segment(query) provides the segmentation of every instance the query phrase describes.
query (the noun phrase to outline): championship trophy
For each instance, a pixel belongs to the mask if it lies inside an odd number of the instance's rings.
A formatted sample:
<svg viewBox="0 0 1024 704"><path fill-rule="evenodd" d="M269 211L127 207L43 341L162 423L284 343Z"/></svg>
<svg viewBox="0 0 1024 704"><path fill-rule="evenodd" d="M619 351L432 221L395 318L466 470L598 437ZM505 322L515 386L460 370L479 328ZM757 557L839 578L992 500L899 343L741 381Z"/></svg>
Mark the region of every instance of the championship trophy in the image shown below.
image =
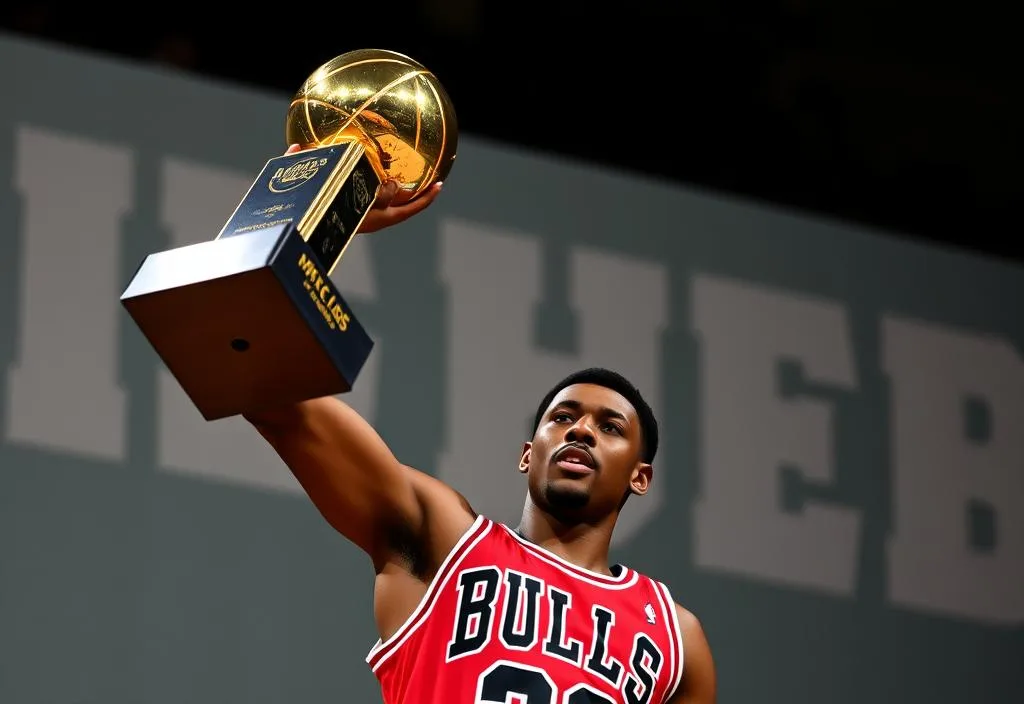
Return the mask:
<svg viewBox="0 0 1024 704"><path fill-rule="evenodd" d="M306 79L292 100L286 118L286 145L301 144L302 151L270 158L215 239L148 255L119 299L149 343L207 421L292 402L350 391L373 347L372 340L329 278L371 207L381 184L393 179L400 188L392 203L408 202L448 174L455 158L458 133L452 102L435 76L418 62L392 51L370 49L347 52L325 63Z"/></svg>

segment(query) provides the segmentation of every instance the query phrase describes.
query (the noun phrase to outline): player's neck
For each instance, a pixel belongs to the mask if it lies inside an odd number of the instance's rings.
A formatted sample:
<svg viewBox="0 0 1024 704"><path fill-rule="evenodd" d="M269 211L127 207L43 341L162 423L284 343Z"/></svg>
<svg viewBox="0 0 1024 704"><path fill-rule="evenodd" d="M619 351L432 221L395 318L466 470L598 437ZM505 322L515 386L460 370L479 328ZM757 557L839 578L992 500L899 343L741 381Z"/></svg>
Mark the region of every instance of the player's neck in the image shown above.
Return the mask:
<svg viewBox="0 0 1024 704"><path fill-rule="evenodd" d="M524 509L521 521L516 531L520 536L577 566L598 573L612 575L608 562L608 555L611 536L614 525L614 516L609 516L607 520L597 524L581 523L567 524L544 512L534 505L528 504Z"/></svg>

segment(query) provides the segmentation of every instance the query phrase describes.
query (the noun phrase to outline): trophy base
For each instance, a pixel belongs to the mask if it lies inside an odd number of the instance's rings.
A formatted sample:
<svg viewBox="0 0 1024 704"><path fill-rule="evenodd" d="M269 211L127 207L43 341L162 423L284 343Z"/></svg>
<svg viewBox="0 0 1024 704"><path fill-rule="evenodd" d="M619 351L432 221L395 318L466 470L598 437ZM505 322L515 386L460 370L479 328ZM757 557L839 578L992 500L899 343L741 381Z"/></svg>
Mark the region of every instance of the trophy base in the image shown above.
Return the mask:
<svg viewBox="0 0 1024 704"><path fill-rule="evenodd" d="M208 421L319 397L348 392L373 348L373 343L292 223L152 254L145 259L121 298L123 306L204 418Z"/></svg>

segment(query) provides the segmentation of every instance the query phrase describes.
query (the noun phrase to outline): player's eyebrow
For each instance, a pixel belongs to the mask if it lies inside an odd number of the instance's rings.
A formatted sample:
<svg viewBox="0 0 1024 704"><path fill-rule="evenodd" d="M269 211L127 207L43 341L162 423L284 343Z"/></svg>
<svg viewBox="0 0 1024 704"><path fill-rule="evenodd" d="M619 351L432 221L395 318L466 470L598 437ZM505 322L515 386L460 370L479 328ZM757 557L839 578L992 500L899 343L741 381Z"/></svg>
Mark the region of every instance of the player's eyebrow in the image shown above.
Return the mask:
<svg viewBox="0 0 1024 704"><path fill-rule="evenodd" d="M599 415L618 419L628 423L628 418L620 412L614 409L606 407L601 407L598 409ZM567 399L560 402L554 407L553 411L559 408L570 408L578 411L583 407L580 401L572 399Z"/></svg>

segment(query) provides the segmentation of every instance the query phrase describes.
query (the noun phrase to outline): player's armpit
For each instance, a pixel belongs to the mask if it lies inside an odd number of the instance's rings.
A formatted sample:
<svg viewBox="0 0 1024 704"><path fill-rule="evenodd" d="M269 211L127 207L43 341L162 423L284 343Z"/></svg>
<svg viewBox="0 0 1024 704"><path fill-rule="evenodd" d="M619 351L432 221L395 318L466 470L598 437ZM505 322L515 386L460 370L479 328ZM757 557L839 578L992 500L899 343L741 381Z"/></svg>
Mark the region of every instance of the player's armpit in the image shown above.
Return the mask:
<svg viewBox="0 0 1024 704"><path fill-rule="evenodd" d="M415 469L407 467L421 513L420 539L417 546L425 562L423 566L427 574L432 574L448 556L453 548L471 527L477 516L467 499L439 479Z"/></svg>
<svg viewBox="0 0 1024 704"><path fill-rule="evenodd" d="M694 614L677 604L676 609L683 639L684 669L681 684L668 704L715 704L717 697L717 677L712 653L702 626Z"/></svg>
<svg viewBox="0 0 1024 704"><path fill-rule="evenodd" d="M454 491L425 481L427 477L400 463L376 431L354 410L336 398L324 397L257 414L247 414L246 418L272 447L290 470L328 523L370 556L376 569L395 560L396 554L425 546L431 552L442 547L458 530L467 528L472 521L467 512L458 513L459 500ZM447 518L439 507L447 507Z"/></svg>

